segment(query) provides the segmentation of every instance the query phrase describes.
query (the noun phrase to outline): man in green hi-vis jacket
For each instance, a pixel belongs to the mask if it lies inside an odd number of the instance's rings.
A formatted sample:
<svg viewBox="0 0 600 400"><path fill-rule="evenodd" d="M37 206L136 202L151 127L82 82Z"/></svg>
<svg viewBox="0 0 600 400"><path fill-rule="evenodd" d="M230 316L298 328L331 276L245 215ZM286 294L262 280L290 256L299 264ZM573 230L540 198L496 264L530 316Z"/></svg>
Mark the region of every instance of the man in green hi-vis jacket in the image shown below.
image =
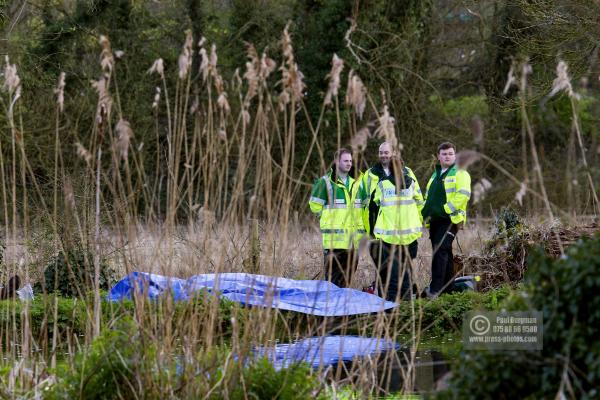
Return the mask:
<svg viewBox="0 0 600 400"><path fill-rule="evenodd" d="M427 293L429 297L434 297L444 292L449 293L452 289L452 282L454 278L452 244L457 233L466 220L466 209L471 193L471 178L467 171L459 168L455 165L456 157L456 147L451 142L444 142L438 146L437 153L438 163L435 170L428 183L425 196L425 203L422 213L425 223L429 225L430 238L432 245L432 264L431 268L432 280Z"/></svg>
<svg viewBox="0 0 600 400"><path fill-rule="evenodd" d="M358 263L358 245L365 232L362 219L362 209L367 200L366 192L362 186L360 177L356 180L352 178L352 153L346 149L340 149L335 154L333 167L323 176L317 179L313 186L309 203L311 211L319 217L321 233L323 241L325 278L340 287L349 287Z"/></svg>

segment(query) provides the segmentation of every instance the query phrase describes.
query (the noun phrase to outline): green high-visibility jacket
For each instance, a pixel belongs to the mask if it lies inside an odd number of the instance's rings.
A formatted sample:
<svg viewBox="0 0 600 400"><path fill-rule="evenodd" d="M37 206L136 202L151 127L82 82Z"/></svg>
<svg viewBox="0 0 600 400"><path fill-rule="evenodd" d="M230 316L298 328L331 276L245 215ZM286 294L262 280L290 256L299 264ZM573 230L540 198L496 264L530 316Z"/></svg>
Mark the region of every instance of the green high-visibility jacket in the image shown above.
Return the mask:
<svg viewBox="0 0 600 400"><path fill-rule="evenodd" d="M471 179L469 174L466 170L458 169L455 164L448 170L444 180L444 186L446 197L446 202L443 206L444 210L449 216L453 224L457 224L462 222L466 222L467 215L466 214L467 205L471 195ZM427 200L429 189L432 183L442 169L436 168L427 185L425 199Z"/></svg>
<svg viewBox="0 0 600 400"><path fill-rule="evenodd" d="M349 177L348 187L338 178L333 179L333 173L331 169L327 174L317 179L313 185L309 205L311 211L319 216L324 249L344 249L357 248L361 239L365 234L362 218L362 210L367 199L366 191L360 183L361 179L354 179Z"/></svg>
<svg viewBox="0 0 600 400"><path fill-rule="evenodd" d="M382 180L377 184L373 201L380 206L374 230L375 237L389 244L404 245L408 245L417 239L422 236L422 218L420 210L422 207L423 200L417 179L413 178L411 185L407 188L397 188L394 182L389 179Z"/></svg>
<svg viewBox="0 0 600 400"><path fill-rule="evenodd" d="M362 176L362 183L367 191L368 199L367 203L363 211L363 224L367 233L371 232L371 222L372 220L374 225L376 221L370 214L371 212L378 213L379 212L377 207L371 207L371 202L374 198L374 194L380 179L379 175L383 172L381 167L379 164L374 167L368 169ZM402 173L407 175L415 182L414 197L419 212L419 216L421 215L421 211L424 205L424 199L417 179L412 170L404 165Z"/></svg>

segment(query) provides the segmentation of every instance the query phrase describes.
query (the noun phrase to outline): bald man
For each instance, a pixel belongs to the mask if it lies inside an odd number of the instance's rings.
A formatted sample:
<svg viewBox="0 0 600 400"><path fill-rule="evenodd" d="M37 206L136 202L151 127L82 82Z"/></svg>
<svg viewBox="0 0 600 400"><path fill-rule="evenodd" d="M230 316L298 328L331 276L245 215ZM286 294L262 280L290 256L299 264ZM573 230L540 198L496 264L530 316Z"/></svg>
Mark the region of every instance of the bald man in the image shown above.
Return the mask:
<svg viewBox="0 0 600 400"><path fill-rule="evenodd" d="M387 293L378 293L383 297L394 301L400 285L400 296L405 299L411 294L412 286L408 258L413 259L417 256L418 244L416 239L403 246L393 249L389 244L403 242L405 238L397 237L383 237L380 232L375 232L378 216L380 216L380 201L376 201L376 189L383 181L389 181L392 185L384 192L393 195L400 195L410 189L414 196L415 209L410 211L410 215L420 219L420 210L424 204L422 194L415 176L411 169L404 166L401 159L390 143L384 141L379 147L378 157L379 161L363 175L362 182L369 198L368 204L365 208L363 214L363 223L366 230L372 238L380 239L372 242L370 253L378 269L380 288L387 288ZM401 231L400 226L391 226L393 230ZM398 225L407 222L398 220ZM370 289L375 290L375 282Z"/></svg>

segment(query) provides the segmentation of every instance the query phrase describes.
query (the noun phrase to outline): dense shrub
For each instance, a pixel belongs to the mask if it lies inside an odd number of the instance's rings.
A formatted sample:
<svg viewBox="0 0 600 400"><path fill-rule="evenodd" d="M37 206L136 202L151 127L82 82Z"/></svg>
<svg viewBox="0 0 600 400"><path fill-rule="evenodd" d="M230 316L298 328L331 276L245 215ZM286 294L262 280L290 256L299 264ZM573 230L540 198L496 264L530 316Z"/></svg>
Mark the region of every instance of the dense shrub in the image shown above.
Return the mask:
<svg viewBox="0 0 600 400"><path fill-rule="evenodd" d="M509 296L511 290L507 285L497 290L483 293L468 291L449 294L445 294L433 300L420 299L416 301L414 313L418 314L422 313L421 326L425 333L429 335L443 335L449 333L456 333L460 332L463 317L466 312L477 309L486 310L497 310L505 298ZM412 305L408 302L401 302L396 311L398 324L401 326L410 320L413 312Z"/></svg>
<svg viewBox="0 0 600 400"><path fill-rule="evenodd" d="M89 348L76 356L72 366L63 363L56 370L56 384L49 386L47 399L85 399L89 398L104 399L162 398L171 397L196 398L203 397L218 399L222 398L239 399L255 398L260 399L296 399L319 398L319 384L308 366L301 364L277 371L269 361L264 359L243 362L241 357L232 356L231 350L224 347L215 347L208 351L198 352L196 359L187 359L180 354L181 348L176 348L173 354L159 354L159 344L144 334L130 318L124 318L109 329L105 329Z"/></svg>
<svg viewBox="0 0 600 400"><path fill-rule="evenodd" d="M44 269L44 278L42 283L36 288L40 289L44 288L46 292L52 292L56 291L65 297L81 296L93 288L95 272L93 261L93 255L82 248L76 247L65 252L61 252L52 259ZM108 290L115 281L115 272L105 262L101 262L99 279L100 289L104 290Z"/></svg>
<svg viewBox="0 0 600 400"><path fill-rule="evenodd" d="M64 345L70 335L80 337L88 334L91 327L93 315L93 302L75 298L68 298L52 295L45 297L38 295L27 306L29 322L29 328L35 341L41 344L46 343L53 335L55 325L54 308L56 304L56 326L59 346ZM142 311L146 317L155 319L159 315L162 322L171 324L173 328L184 321L206 315L211 304L209 300L203 297L199 297L189 302L177 302L167 316L162 301L146 302ZM20 334L23 322L25 303L17 300L0 301L0 326L15 326L17 335L13 340L19 342L22 338ZM104 329L114 320L126 317L134 317L135 307L133 301L124 301L116 303L102 301L102 325ZM231 334L231 319L239 310L232 301L222 300L218 304L216 332L222 338L228 338Z"/></svg>
<svg viewBox="0 0 600 400"><path fill-rule="evenodd" d="M521 295L512 297L507 303L507 310L539 310L544 314L543 351L484 351L462 352L454 367L449 389L438 396L442 398L495 398L499 399L522 398L566 398L590 399L600 397L600 342L597 337L600 324L600 234L592 238L582 240L568 249L564 257L557 259L550 258L540 249L530 255L524 290Z"/></svg>

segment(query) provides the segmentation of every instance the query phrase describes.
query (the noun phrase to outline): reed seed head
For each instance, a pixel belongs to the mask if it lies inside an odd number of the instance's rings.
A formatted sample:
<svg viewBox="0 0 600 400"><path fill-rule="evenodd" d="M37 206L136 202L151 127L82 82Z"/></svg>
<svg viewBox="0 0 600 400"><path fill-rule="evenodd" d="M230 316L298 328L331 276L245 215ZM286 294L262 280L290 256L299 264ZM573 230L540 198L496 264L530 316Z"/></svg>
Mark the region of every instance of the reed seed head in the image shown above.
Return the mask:
<svg viewBox="0 0 600 400"><path fill-rule="evenodd" d="M114 58L109 39L104 35L100 35L99 42L102 48L100 59L100 64L103 71L108 72L112 71L114 64Z"/></svg>
<svg viewBox="0 0 600 400"><path fill-rule="evenodd" d="M92 156L90 152L79 142L75 142L76 150L76 154L85 161L88 165L90 164L92 160Z"/></svg>
<svg viewBox="0 0 600 400"><path fill-rule="evenodd" d="M153 109L157 109L159 105L161 95L161 91L160 87L156 86L155 94L153 104L152 102L152 107Z"/></svg>
<svg viewBox="0 0 600 400"><path fill-rule="evenodd" d="M178 60L179 74L179 78L183 80L187 77L192 63L192 56L193 38L191 30L186 30L186 38L180 55Z"/></svg>
<svg viewBox="0 0 600 400"><path fill-rule="evenodd" d="M332 58L332 67L330 72L326 77L329 78L329 83L328 90L325 97L324 102L326 106L332 104L332 98L337 96L340 84L340 76L343 70L344 66L343 60L338 57L335 53Z"/></svg>
<svg viewBox="0 0 600 400"><path fill-rule="evenodd" d="M66 75L65 72L61 72L59 76L58 82L56 87L53 92L57 95L57 104L60 112L63 112L64 106L64 97L65 79Z"/></svg>
<svg viewBox="0 0 600 400"><path fill-rule="evenodd" d="M521 182L519 191L516 193L515 198L515 199L519 204L521 207L523 204L523 200L527 192L527 184L524 180L523 182Z"/></svg>
<svg viewBox="0 0 600 400"><path fill-rule="evenodd" d="M467 170L471 165L478 161L481 157L480 153L476 151L472 150L462 150L456 154L456 164L459 169Z"/></svg>
<svg viewBox="0 0 600 400"><path fill-rule="evenodd" d="M359 119L363 119L362 118L366 105L366 95L367 91L362 81L359 76L355 74L353 70L351 70L348 76L348 82L346 94L346 104L352 106Z"/></svg>
<svg viewBox="0 0 600 400"><path fill-rule="evenodd" d="M9 57L7 54L5 57L4 78L4 82L2 88L3 90L7 90L9 93L13 93L20 87L21 83L20 77L17 72L17 68L15 64L10 64Z"/></svg>
<svg viewBox="0 0 600 400"><path fill-rule="evenodd" d="M488 179L484 178L481 179L481 180L476 183L473 187L473 203L476 204L485 199L486 193L488 190L492 188L492 184Z"/></svg>
<svg viewBox="0 0 600 400"><path fill-rule="evenodd" d="M164 79L164 63L162 58L157 58L154 62L150 69L147 71L149 74L156 73L162 78Z"/></svg>
<svg viewBox="0 0 600 400"><path fill-rule="evenodd" d="M556 77L553 82L551 91L548 96L551 97L564 90L570 98L580 99L580 95L574 91L568 73L568 68L567 63L561 60L557 65L556 70Z"/></svg>
<svg viewBox="0 0 600 400"><path fill-rule="evenodd" d="M131 140L133 136L133 132L129 122L123 119L120 119L115 127L115 131L118 135L116 146L121 158L126 161L128 157L128 152Z"/></svg>

